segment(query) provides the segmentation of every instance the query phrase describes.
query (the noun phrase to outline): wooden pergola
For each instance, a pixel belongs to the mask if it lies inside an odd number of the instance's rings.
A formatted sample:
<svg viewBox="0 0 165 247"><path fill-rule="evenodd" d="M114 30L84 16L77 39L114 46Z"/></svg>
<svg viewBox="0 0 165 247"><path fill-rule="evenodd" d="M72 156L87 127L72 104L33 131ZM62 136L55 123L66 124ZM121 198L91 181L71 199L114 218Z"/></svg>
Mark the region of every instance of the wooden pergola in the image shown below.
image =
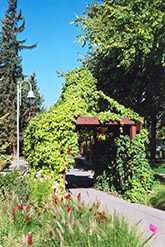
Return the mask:
<svg viewBox="0 0 165 247"><path fill-rule="evenodd" d="M135 125L134 121L130 120L126 117L122 117L120 122L114 121L107 122L103 124L102 125L97 117L95 117L79 116L76 121L76 125L78 128L82 128L86 127L90 129L94 129L99 133L103 133L107 131L108 130L115 133L119 131L119 127L122 126L123 126L126 131L127 132L125 133L130 135L130 141L131 141L135 138L137 133L142 129L142 125L144 121L144 117L141 118L142 121L136 125ZM83 142L81 142L80 145L80 153L83 153L84 148L83 146Z"/></svg>
<svg viewBox="0 0 165 247"><path fill-rule="evenodd" d="M106 124L101 124L98 118L96 117L91 117L81 116L77 118L76 122L76 126L82 126L99 127L107 127L109 128L113 126L120 126L121 124L129 127L130 141L131 141L136 137L136 133L142 129L142 124L144 121L144 117L141 118L142 122L135 125L133 121L128 119L127 117L122 117L121 121L120 122L114 121L104 123Z"/></svg>

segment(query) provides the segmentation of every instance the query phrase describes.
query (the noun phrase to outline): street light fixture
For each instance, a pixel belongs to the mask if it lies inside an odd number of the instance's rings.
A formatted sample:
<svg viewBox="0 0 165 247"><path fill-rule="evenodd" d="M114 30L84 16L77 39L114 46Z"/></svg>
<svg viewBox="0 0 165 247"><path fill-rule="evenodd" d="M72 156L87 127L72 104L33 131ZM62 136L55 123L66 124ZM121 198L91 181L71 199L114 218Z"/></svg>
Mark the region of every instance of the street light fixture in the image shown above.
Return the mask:
<svg viewBox="0 0 165 247"><path fill-rule="evenodd" d="M21 101L21 96L22 84L25 82L27 82L29 84L30 88L29 93L28 91L28 96L27 96L29 104L33 104L35 99L35 96L33 91L32 90L32 86L30 82L29 81L23 81L19 84L17 84L17 166L18 170L20 168L19 155L19 116Z"/></svg>

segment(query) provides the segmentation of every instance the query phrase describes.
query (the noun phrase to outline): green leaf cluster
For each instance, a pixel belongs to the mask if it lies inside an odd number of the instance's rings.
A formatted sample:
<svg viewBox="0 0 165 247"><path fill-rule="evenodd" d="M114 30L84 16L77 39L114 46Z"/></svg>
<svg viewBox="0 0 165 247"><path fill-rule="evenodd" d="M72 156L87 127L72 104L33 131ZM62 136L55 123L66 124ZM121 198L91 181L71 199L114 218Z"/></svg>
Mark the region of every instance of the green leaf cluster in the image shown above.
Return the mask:
<svg viewBox="0 0 165 247"><path fill-rule="evenodd" d="M108 184L109 190L123 194L125 198L126 198L133 202L147 203L147 196L152 187L154 183L154 175L153 171L150 166L146 157L145 147L147 140L147 131L143 128L130 143L129 135L121 135L114 139L114 146L111 148L104 149L104 155L101 157L94 157L97 163L96 166L100 165L101 170L97 170L96 177L96 186L101 188L107 191L107 182Z"/></svg>
<svg viewBox="0 0 165 247"><path fill-rule="evenodd" d="M151 144L151 156L153 160L156 153L156 126L159 121L163 122L164 116L164 93L165 89L164 85L164 60L165 56L164 49L165 36L164 27L164 2L161 0L133 0L129 1L115 0L96 1L92 5L88 5L82 16L77 16L74 22L80 31L77 42L81 42L83 46L88 46L88 53L82 60L85 65L90 69L94 76L98 81L97 88L126 106L130 107L141 115L145 117L148 126L151 130L150 134Z"/></svg>
<svg viewBox="0 0 165 247"><path fill-rule="evenodd" d="M94 116L98 117L101 123L109 121L118 121L122 129L123 125L120 121L122 117L127 117L136 123L141 121L139 115L131 110L125 107L96 89L96 80L88 69L84 67L79 68L64 74L66 81L65 85L63 86L62 93L57 103L47 112L42 113L31 120L25 133L24 153L27 160L32 167L37 168L41 168L46 167L46 168L54 171L57 175L57 179L59 182L59 174L70 167L74 162L73 157L78 154L79 150L78 137L78 133L76 127L76 119L80 116ZM129 137L125 137L117 139L116 147L117 153L115 160L114 166L120 180L120 188L116 187L116 189L122 189L123 192L131 185L131 180L127 186L127 179L124 177L129 177L129 174L125 175L125 169L129 169L133 161L133 166L134 168L139 161L141 166L138 165L139 169L138 173L145 165L144 160L140 161L140 157L137 155L144 155L145 149L144 143L143 143L145 135L141 133L139 138L136 137L137 142L133 141L130 145ZM104 163L105 171L107 168L106 159L99 166ZM110 176L112 184L114 184L113 179L117 179ZM138 145L138 150L136 151L136 145ZM107 112L111 108L111 113ZM127 149L124 148L126 144Z"/></svg>

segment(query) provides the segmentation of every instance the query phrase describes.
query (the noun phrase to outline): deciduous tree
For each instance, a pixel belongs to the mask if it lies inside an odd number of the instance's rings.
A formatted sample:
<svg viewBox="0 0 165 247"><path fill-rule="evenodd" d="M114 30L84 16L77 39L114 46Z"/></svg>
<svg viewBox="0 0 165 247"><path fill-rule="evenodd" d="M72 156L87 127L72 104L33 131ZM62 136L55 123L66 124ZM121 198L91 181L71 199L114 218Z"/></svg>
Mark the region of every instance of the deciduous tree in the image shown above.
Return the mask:
<svg viewBox="0 0 165 247"><path fill-rule="evenodd" d="M98 80L98 88L125 105L129 106L146 118L148 124L151 129L152 158L155 158L156 138L156 125L160 118L163 119L163 92L165 88L163 84L164 52L164 7L162 0L105 0L100 3L97 1L92 5L88 5L82 17L76 16L75 24L79 26L82 34L78 36L78 41L81 41L83 46L88 44L88 53L83 62L87 65Z"/></svg>

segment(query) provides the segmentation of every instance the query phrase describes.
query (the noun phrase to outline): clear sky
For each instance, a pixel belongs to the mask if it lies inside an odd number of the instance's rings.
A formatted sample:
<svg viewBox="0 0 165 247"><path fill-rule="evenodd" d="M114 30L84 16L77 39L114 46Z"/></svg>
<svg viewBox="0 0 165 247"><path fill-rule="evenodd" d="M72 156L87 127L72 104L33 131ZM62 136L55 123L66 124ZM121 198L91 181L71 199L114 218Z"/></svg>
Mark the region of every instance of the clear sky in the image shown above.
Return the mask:
<svg viewBox="0 0 165 247"><path fill-rule="evenodd" d="M95 0L18 0L18 9L16 10L22 9L22 14L25 18L25 30L19 37L20 40L27 39L26 45L31 45L38 42L38 46L32 50L25 50L20 53L23 59L22 63L24 75L25 74L29 76L35 71L38 86L40 90L40 93L45 99L44 105L47 109L57 101L61 93L62 85L65 82L63 78L57 76L56 71L63 72L69 71L81 66L81 63L77 60L81 57L77 53L86 54L86 48L82 48L80 43L74 43L79 32L74 24L69 23L75 19L74 13L82 15L86 8L86 2L91 5ZM8 7L8 4L7 0L0 0L0 19L4 18L5 11Z"/></svg>

